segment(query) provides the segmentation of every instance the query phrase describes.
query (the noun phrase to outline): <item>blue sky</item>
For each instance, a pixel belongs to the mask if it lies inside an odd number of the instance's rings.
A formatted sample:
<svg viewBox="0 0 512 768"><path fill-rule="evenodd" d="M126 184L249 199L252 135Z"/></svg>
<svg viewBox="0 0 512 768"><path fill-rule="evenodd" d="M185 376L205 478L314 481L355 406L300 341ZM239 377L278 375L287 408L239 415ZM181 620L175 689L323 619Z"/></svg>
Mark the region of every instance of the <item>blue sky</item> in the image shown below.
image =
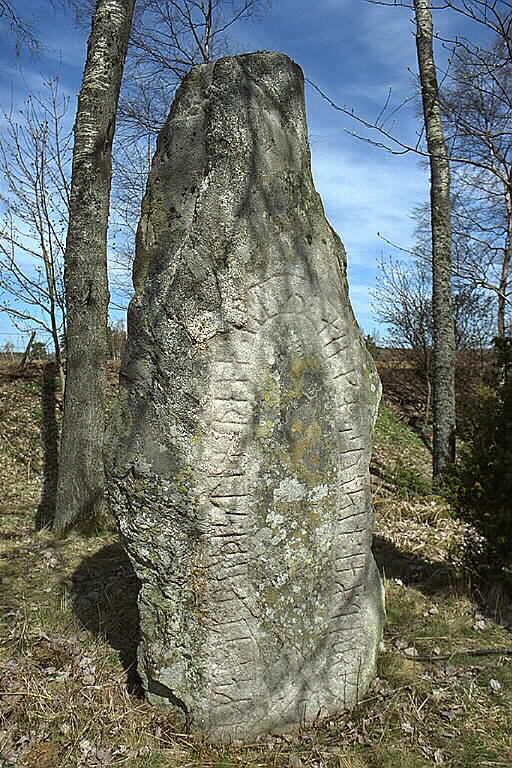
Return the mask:
<svg viewBox="0 0 512 768"><path fill-rule="evenodd" d="M380 6L361 0L274 0L269 12L259 19L245 22L233 29L234 45L241 51L268 49L285 52L301 66L305 74L337 103L353 110L371 122L376 119L392 88L392 105L397 106L412 94L415 82L416 60L411 10ZM347 131L362 129L332 108L308 85L307 90L307 109L314 177L329 220L341 236L347 251L351 297L357 319L366 333L379 327L371 308L371 290L378 279L377 259L391 250L378 234L404 247L411 246L414 225L411 219L411 210L428 199L428 171L415 155L393 155L351 136ZM87 30L76 27L71 14L56 12L50 0L16 0L15 6L24 17L32 19L35 32L44 46L38 60L22 55L23 76L13 51L12 34L0 17L0 107L19 109L27 95L27 88L37 89L45 77L59 76L61 87L72 99L71 118L74 113L85 57ZM413 144L421 127L415 106L410 105L400 110L395 117L394 131ZM437 12L434 25L447 37L468 32L461 16ZM16 332L5 315L0 318L0 347L5 343L7 332ZM438 47L439 62L446 56Z"/></svg>

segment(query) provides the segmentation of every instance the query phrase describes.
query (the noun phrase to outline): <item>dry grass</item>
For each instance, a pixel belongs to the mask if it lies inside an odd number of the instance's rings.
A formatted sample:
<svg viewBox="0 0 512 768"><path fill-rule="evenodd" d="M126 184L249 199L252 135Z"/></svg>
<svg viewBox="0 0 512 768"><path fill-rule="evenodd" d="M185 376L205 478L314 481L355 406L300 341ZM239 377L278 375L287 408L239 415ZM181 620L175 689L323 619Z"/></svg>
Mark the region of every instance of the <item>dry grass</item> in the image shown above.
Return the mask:
<svg viewBox="0 0 512 768"><path fill-rule="evenodd" d="M507 655L467 656L463 651L512 645L509 631L498 623L481 595L477 600L451 554L464 532L443 503L429 495L401 494L390 476L378 486L375 553L385 574L388 618L377 678L356 711L317 721L311 727L249 745L210 745L203 738L178 733L172 717L150 708L141 697L134 666L138 629L136 602L137 584L128 562L111 531L93 540L74 536L56 541L47 530L34 531L42 469L39 436L39 372L23 380L0 378L0 458L4 501L0 525L0 564L2 583L0 603L0 766L26 768L101 768L108 765L129 768L238 768L421 768L438 764L458 768L512 765L512 657ZM409 451L414 469L429 464L426 449L406 427L386 416L379 434L378 458L385 474L402 453ZM502 618L508 620L508 596L496 593ZM416 661L416 656L454 654L444 662Z"/></svg>

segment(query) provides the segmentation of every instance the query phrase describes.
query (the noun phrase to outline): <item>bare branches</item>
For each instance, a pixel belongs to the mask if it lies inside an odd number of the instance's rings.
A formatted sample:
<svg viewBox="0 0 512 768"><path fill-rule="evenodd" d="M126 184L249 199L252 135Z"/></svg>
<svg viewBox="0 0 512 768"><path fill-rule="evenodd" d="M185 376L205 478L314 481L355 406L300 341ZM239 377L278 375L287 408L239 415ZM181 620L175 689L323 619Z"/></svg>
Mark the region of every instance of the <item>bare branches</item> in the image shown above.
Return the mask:
<svg viewBox="0 0 512 768"><path fill-rule="evenodd" d="M362 117L346 106L342 106L333 101L318 85L308 78L305 79L333 109L340 112L367 129L379 135L383 138L382 142L370 136L363 136L353 131L345 129L348 134L360 140L382 149L394 155L403 155L412 153L424 158L429 158L433 155L422 147L423 131L419 132L415 143L405 141L385 128L385 124L389 119L390 115L385 113L386 107L389 103L389 99L381 110L377 119L373 122ZM492 162L476 158L470 159L456 155L450 157L450 162L455 164L475 166L493 173L494 167ZM393 114L417 97L412 96L393 109ZM448 141L453 138L449 136Z"/></svg>
<svg viewBox="0 0 512 768"><path fill-rule="evenodd" d="M45 97L31 96L25 103L22 122L17 123L10 114L4 115L6 129L0 143L0 172L4 180L4 189L0 194L0 308L8 314L16 327L24 329L37 327L51 335L57 359L60 363L60 338L65 326L63 286L63 255L67 222L68 182L72 135L63 125L69 101L60 95L57 81L48 81Z"/></svg>
<svg viewBox="0 0 512 768"><path fill-rule="evenodd" d="M372 122L360 116L351 109L337 104L315 83L307 77L306 82L310 84L329 105L336 110L347 116L352 120L369 130L378 132L388 143L363 136L351 131L346 131L352 136L380 148L384 149L392 154L401 155L412 153L418 154L424 157L430 156L427 151L420 149L421 134L414 144L405 142L385 128L385 123L388 118L386 111L389 104L389 96L376 121ZM394 110L394 115L405 103Z"/></svg>
<svg viewBox="0 0 512 768"><path fill-rule="evenodd" d="M5 20L16 37L16 51L19 52L21 46L24 45L30 51L32 55L36 55L39 50L39 43L32 30L31 25L14 10L14 0L11 2L8 0L0 0L0 21Z"/></svg>
<svg viewBox="0 0 512 768"><path fill-rule="evenodd" d="M511 41L512 19L512 0L431 0L430 7L435 11L455 12L487 28L494 36L486 49L463 37L442 41L449 47L450 59L440 85L434 88L442 113L442 123L449 154L452 179L458 211L454 224L462 235L454 232L455 273L472 285L493 293L498 301L498 334L505 334L505 310L510 314L511 297L510 284L512 265L512 56ZM314 83L307 81L330 105L364 130L346 130L349 134L395 155L414 154L435 161L443 159L435 148L423 146L423 132L408 138L398 133L395 121L396 114L407 102L393 109L390 93L376 119L365 119L346 107L338 105ZM375 4L407 8L415 11L418 3L398 0L367 0ZM460 244L463 240L465 255L461 257Z"/></svg>
<svg viewBox="0 0 512 768"><path fill-rule="evenodd" d="M465 224L474 242L485 245L493 257L486 265L473 262L473 278L497 295L497 329L499 337L506 334L506 312L510 313L510 273L512 258L512 61L509 56L509 50L502 37L498 37L488 50L467 45L454 49L454 65L450 84L441 95L443 111L450 135L450 144L452 151L465 158L468 165L457 174L457 186L463 199Z"/></svg>
<svg viewBox="0 0 512 768"><path fill-rule="evenodd" d="M268 4L269 0L141 0L137 5L131 37L127 68L128 73L122 95L119 114L123 136L127 129L131 140L147 135L148 130L154 135L165 121L175 88L194 65L208 62L228 53L230 48L229 37L232 28L238 21L255 15ZM148 114L147 103L151 102L152 110Z"/></svg>
<svg viewBox="0 0 512 768"><path fill-rule="evenodd" d="M389 257L381 259L379 266L379 280L377 288L372 292L374 314L388 327L387 342L397 348L407 348L411 350L416 364L426 378L431 376L433 334L430 267L428 255L424 250L425 244L418 242L414 250L407 255L414 257L401 261ZM456 350L472 348L479 349L490 343L493 335L493 314L489 295L480 291L487 286L455 278L453 300L454 309Z"/></svg>
<svg viewBox="0 0 512 768"><path fill-rule="evenodd" d="M495 110L499 108L509 115L511 110L512 84L510 76L504 77L504 68L509 68L512 60L512 0L435 0L430 4L433 10L448 10L459 13L476 22L484 25L496 35L493 51L485 50L462 37L443 41L449 45L452 66L444 75L439 93L443 98L443 93L456 76L452 70L453 66L460 76L461 65L466 68L470 59L476 74L474 79L469 71L467 79L468 93L475 95L479 81L485 80L485 91L481 91L481 95L489 94L488 87L492 80L492 98ZM424 157L432 157L422 145L422 133L413 141L402 138L394 132L395 126L388 128L389 123L399 109L406 105L406 101L390 112L389 96L375 121L364 119L346 107L338 105L313 82L308 81L330 105L369 131L370 135L362 136L352 131L346 131L356 137L394 154L414 153ZM510 147L511 120L504 120L502 129L494 125L494 134L489 134L489 126L478 126L459 111L456 131L477 136L479 130L481 142L487 142L487 151L469 156L457 152L457 133L446 136L451 149L450 160L452 164L471 165L493 174L502 173L501 180L505 183L509 173L503 169L503 156L495 145L500 138L502 145ZM402 0L366 0L373 4L406 8L415 11L415 3ZM444 99L444 115L448 105ZM451 127L455 125L452 114Z"/></svg>
<svg viewBox="0 0 512 768"><path fill-rule="evenodd" d="M508 0L434 0L431 5L433 11L450 9L472 20L489 28L498 33L507 27L507 20L510 27L510 19L512 15L512 2ZM414 3L403 0L366 0L372 4L406 8L414 10Z"/></svg>

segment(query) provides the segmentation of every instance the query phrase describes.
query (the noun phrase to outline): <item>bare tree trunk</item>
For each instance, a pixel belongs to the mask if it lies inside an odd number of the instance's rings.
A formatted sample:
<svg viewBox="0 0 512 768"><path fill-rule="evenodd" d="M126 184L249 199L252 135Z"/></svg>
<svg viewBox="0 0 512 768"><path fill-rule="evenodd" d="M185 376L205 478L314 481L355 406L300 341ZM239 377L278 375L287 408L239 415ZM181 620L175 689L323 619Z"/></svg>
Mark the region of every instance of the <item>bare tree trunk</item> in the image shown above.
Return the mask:
<svg viewBox="0 0 512 768"><path fill-rule="evenodd" d="M210 59L210 39L212 20L212 2L213 1L209 0L206 14L205 19L205 31L204 54L204 59L205 63L208 63Z"/></svg>
<svg viewBox="0 0 512 768"><path fill-rule="evenodd" d="M422 95L423 110L431 174L432 270L433 340L433 485L438 488L441 484L444 471L455 458L455 339L451 285L451 212L449 160L442 126L437 77L433 54L432 14L429 0L414 0L416 19L416 43Z"/></svg>
<svg viewBox="0 0 512 768"><path fill-rule="evenodd" d="M511 172L506 191L507 225L507 232L499 285L497 319L497 335L503 339L506 334L506 320L507 292L509 281L509 276L512 257L512 172Z"/></svg>
<svg viewBox="0 0 512 768"><path fill-rule="evenodd" d="M60 381L62 395L65 391L65 375L62 357L57 314L58 301L57 297L54 259L50 257L44 242L41 242L41 251L46 274L46 281L48 292L51 333L55 352L55 359Z"/></svg>
<svg viewBox="0 0 512 768"><path fill-rule="evenodd" d="M427 386L427 393L424 416L424 427L427 427L430 414L431 403L432 397L432 354L430 349L427 349L425 355L425 370Z"/></svg>
<svg viewBox="0 0 512 768"><path fill-rule="evenodd" d="M508 284L508 280L510 268L510 248L507 243L504 251L498 288L497 326L497 337L504 338L506 334L506 289Z"/></svg>
<svg viewBox="0 0 512 768"><path fill-rule="evenodd" d="M424 415L424 421L423 425L425 429L428 425L428 422L430 414L431 400L432 388L430 376L427 380L427 394Z"/></svg>
<svg viewBox="0 0 512 768"><path fill-rule="evenodd" d="M67 362L61 448L54 530L61 531L76 525L91 530L101 523L104 509L104 477L103 456L107 310L109 297L107 274L107 232L111 183L112 145L118 99L130 31L135 0L97 0L89 42L75 125L69 224L65 256L65 283L67 314L66 357Z"/></svg>
<svg viewBox="0 0 512 768"><path fill-rule="evenodd" d="M32 331L31 335L28 342L20 364L20 370L23 371L28 361L33 343L36 337L36 331Z"/></svg>

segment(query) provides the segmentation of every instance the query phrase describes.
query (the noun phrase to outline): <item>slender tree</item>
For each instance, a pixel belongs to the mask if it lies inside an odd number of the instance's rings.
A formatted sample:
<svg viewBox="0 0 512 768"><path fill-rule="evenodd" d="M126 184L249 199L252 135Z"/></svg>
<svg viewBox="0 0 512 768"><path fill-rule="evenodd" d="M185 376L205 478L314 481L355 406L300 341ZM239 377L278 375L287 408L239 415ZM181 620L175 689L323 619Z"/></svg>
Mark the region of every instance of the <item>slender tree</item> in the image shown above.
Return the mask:
<svg viewBox="0 0 512 768"><path fill-rule="evenodd" d="M497 36L489 49L462 43L454 48L448 84L441 92L442 106L451 154L466 159L466 163L456 166L454 180L461 200L464 204L464 225L479 255L480 268L473 270L494 287L497 298L497 336L505 337L506 332L512 250L512 63L506 41L502 36ZM487 251L487 258L482 259L483 251Z"/></svg>
<svg viewBox="0 0 512 768"><path fill-rule="evenodd" d="M376 4L412 8L415 12L417 49L427 150L422 148L422 134L415 142L402 138L389 127L389 117L397 112L396 106L392 112L390 97L375 121L366 120L347 107L338 105L313 83L309 82L331 106L362 126L378 138L354 135L395 154L416 153L429 158L431 173L432 264L433 272L434 372L434 442L433 475L434 486L440 486L445 468L455 457L455 408L454 385L455 356L454 327L451 305L451 232L450 209L450 170L447 147L441 119L442 115L437 75L433 52L432 7L439 10L448 8L491 31L501 39L504 52L510 62L512 55L511 31L512 17L510 0L435 0L430 5L429 0L368 0ZM495 291L500 298L499 314L503 315L503 308L508 299L506 286L509 280L509 258L512 229L509 225L500 278L494 285L484 278L477 279L477 284ZM460 37L450 42L455 50L466 47L478 53L478 48ZM505 200L508 208L512 208L510 191L512 180L509 176L505 184ZM470 166L475 165L474 157L452 157L452 161Z"/></svg>
<svg viewBox="0 0 512 768"><path fill-rule="evenodd" d="M442 483L443 474L455 457L455 336L452 301L451 226L450 175L448 153L443 130L436 67L434 62L432 13L429 0L414 0L416 27L416 43L425 129L431 174L430 187L432 242L432 300L433 322L433 485L438 488Z"/></svg>
<svg viewBox="0 0 512 768"><path fill-rule="evenodd" d="M42 95L32 94L25 104L20 122L16 122L10 113L3 114L5 129L0 139L0 173L4 181L0 197L0 311L6 312L15 326L24 331L36 329L51 337L62 389L64 382L60 340L65 331L64 292L62 278L64 243L68 215L69 193L68 179L71 160L71 135L64 125L69 100L60 95L58 81L48 81Z"/></svg>
<svg viewBox="0 0 512 768"><path fill-rule="evenodd" d="M112 148L118 99L130 32L135 0L97 0L88 45L87 58L79 98L75 126L69 221L65 255L65 284L67 315L66 355L67 367L61 449L54 529L61 532L74 525L91 529L101 523L104 510L104 471L102 453L104 433L104 408L106 373L107 315L109 297L107 277L107 236L112 168Z"/></svg>

